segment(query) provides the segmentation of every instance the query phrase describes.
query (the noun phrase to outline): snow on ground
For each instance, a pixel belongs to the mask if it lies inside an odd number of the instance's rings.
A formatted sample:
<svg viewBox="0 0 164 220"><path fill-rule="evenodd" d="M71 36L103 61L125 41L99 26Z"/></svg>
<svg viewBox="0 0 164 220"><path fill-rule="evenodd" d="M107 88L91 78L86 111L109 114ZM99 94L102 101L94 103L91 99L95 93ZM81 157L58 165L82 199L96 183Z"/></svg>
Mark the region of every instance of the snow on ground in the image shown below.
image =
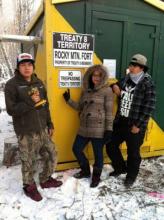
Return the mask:
<svg viewBox="0 0 164 220"><path fill-rule="evenodd" d="M76 180L73 176L77 169L68 170L63 172L57 172L52 175L63 181L63 185L59 188L49 189L41 189L38 183L38 179L36 174L36 181L38 185L38 189L43 196L43 200L39 202L35 202L24 195L22 188L21 168L20 165L8 168L4 166L0 166L0 220L71 220L123 220L164 220L164 180L163 176L164 172L164 156L148 159L143 160L141 166L140 173L134 186L130 189L126 189L123 185L125 174L115 178L108 175L112 170L111 165L104 165L103 172L101 177L102 181L97 188L89 188L90 179L86 179ZM0 161L2 157L4 138L13 136L13 130L11 122L11 119L4 110L0 114ZM4 109L4 97L2 92L0 92L0 103L1 109Z"/></svg>
<svg viewBox="0 0 164 220"><path fill-rule="evenodd" d="M164 212L164 198L163 185L164 187L163 173L164 157L160 157L155 159L143 160L140 174L135 184L131 189L126 189L123 185L123 181L126 175L122 175L118 178L108 177L108 173L112 170L110 165L105 165L102 174L102 181L98 187L94 189L89 188L89 184L90 180L86 179L77 180L71 176L77 171L75 170L70 170L54 174L54 177L58 176L59 179L63 180L63 184L62 187L54 189L41 189L38 184L38 188L43 197L43 200L39 202L34 202L23 194L21 176L20 166L17 166L9 168L2 166L0 170L0 219L7 220L21 220L25 219L32 220L66 220L64 219L74 220L78 219L85 220L93 220L91 219L104 220L108 219L112 220L163 220Z"/></svg>

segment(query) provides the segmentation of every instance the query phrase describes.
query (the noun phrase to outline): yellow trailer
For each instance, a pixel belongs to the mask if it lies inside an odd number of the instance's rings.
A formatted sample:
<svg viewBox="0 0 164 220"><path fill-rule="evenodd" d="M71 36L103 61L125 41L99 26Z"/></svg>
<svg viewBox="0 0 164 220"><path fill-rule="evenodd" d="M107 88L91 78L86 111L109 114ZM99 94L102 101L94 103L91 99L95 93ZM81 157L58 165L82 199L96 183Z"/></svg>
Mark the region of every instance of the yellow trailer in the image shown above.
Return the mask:
<svg viewBox="0 0 164 220"><path fill-rule="evenodd" d="M150 62L149 64L153 79L158 87L157 96L157 108L156 112L150 120L146 134L144 143L141 149L142 157L148 157L162 155L164 154L164 119L162 117L162 109L163 105L160 90L163 86L160 81L164 78L162 75L162 59L160 58L163 53L160 49L164 43L162 36L160 37L160 29L164 29L164 17L161 9L157 9L147 3L138 0L130 1L113 0L109 1L105 0L101 2L97 0L90 1L66 0L45 0L32 20L26 31L26 35L42 36L42 41L39 45L33 44L22 44L23 52L29 52L34 54L36 61L36 72L46 85L50 104L51 115L55 126L55 130L53 138L55 142L58 153L58 169L66 169L75 167L78 165L72 152L72 146L79 124L78 113L66 105L62 95L65 90L70 86L71 95L74 100L78 100L81 92L80 83L82 82L82 78L87 66L79 61L78 65L70 60L70 56L65 52L66 45L76 50L77 44L79 49L80 37L86 36L86 43L91 42L94 44L94 48L90 49L90 56L88 52L86 60L95 64L102 63L104 59L115 59L117 63L116 72L116 78L119 79L124 73L131 55L137 52L135 45L131 45L131 41L127 39L130 33L134 39L136 29L145 31L143 38L145 46L144 51ZM67 79L70 74L74 76L78 76L77 85L73 86L69 80L62 81L62 79ZM86 153L91 161L94 158L90 147L87 147ZM135 42L139 49L142 40L136 37ZM124 152L126 158L126 147L124 143L121 147ZM77 59L81 59L82 54L77 52ZM87 49L89 46L83 44L83 49ZM104 160L109 163L108 157ZM148 40L144 39L148 34ZM117 79L109 79L110 82ZM72 40L75 44L70 44ZM154 34L150 31L155 30ZM60 64L57 64L57 58ZM161 78L159 81L159 75Z"/></svg>

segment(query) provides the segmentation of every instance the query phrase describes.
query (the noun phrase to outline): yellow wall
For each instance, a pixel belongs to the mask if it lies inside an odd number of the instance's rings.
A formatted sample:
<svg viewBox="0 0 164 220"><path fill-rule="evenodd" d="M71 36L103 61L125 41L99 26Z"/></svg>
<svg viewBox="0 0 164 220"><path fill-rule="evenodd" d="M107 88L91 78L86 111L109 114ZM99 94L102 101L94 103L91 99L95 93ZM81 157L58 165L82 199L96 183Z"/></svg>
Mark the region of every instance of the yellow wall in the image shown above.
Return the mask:
<svg viewBox="0 0 164 220"><path fill-rule="evenodd" d="M63 98L62 94L67 89L59 88L58 82L58 78L59 70L64 68L55 68L53 65L53 53L52 36L53 32L67 32L76 33L67 23L55 8L55 6L50 4L50 0L46 1L46 2L45 16L46 42L46 47L47 69L47 84L49 100L52 119L55 125L55 133L54 138L59 155L58 160L60 162L71 160L75 160L72 153L72 148L73 140L77 131L79 124L78 118L78 114L68 106L66 104ZM71 96L74 100L78 100L80 93L80 88L75 89L71 88ZM84 69L79 69L83 72L84 72Z"/></svg>
<svg viewBox="0 0 164 220"><path fill-rule="evenodd" d="M37 48L36 58L34 59L36 59L35 66L35 71L39 76L39 78L44 82L45 86L47 82L46 77L47 70L46 69L46 57L45 48L45 44L39 44Z"/></svg>
<svg viewBox="0 0 164 220"><path fill-rule="evenodd" d="M150 4L159 9L164 11L164 2L163 2L159 0L146 0L144 1Z"/></svg>

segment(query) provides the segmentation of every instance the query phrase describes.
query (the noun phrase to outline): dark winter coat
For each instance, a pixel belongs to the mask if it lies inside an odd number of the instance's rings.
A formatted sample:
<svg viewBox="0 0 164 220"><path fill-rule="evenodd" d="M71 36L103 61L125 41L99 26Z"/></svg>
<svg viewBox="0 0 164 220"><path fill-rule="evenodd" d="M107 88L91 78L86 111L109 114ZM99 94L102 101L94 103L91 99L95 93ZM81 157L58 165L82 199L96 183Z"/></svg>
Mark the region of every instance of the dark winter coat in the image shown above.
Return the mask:
<svg viewBox="0 0 164 220"><path fill-rule="evenodd" d="M134 92L133 100L132 103L128 119L128 123L130 127L131 126L134 125L138 127L142 130L145 130L147 126L148 122L149 119L153 112L155 108L156 96L155 87L151 77L148 73L144 73L144 74L139 82L136 86ZM124 88L129 79L130 79L128 74L126 77L120 80L120 82L116 83L119 85L120 89ZM118 121L120 117L119 112L119 107L117 112L115 120L116 122Z"/></svg>
<svg viewBox="0 0 164 220"><path fill-rule="evenodd" d="M53 128L53 124L52 124L50 115L49 108L46 91L44 86L41 80L36 77L37 76L33 74L30 82L26 81L20 74L18 71L15 71L15 76L6 83L5 90L5 96L6 106L8 114L12 116L13 120L14 129L17 135L21 135L34 133L38 133L48 127L49 128ZM35 103L32 100L30 94L31 88L35 88L33 87L37 87L39 91L41 99L46 99L47 103L44 105L38 108L34 107Z"/></svg>
<svg viewBox="0 0 164 220"><path fill-rule="evenodd" d="M82 94L78 103L70 99L68 102L69 105L75 109L79 111L80 123L80 127L78 133L80 135L84 137L101 138L103 138L104 134L105 131L108 130L112 131L113 118L112 114L113 108L113 94L111 89L108 85L107 80L108 80L108 76L107 75L103 75L101 84L97 87L93 89L91 89L89 83L91 76L91 75L88 71L88 74L85 74L83 81L83 90Z"/></svg>

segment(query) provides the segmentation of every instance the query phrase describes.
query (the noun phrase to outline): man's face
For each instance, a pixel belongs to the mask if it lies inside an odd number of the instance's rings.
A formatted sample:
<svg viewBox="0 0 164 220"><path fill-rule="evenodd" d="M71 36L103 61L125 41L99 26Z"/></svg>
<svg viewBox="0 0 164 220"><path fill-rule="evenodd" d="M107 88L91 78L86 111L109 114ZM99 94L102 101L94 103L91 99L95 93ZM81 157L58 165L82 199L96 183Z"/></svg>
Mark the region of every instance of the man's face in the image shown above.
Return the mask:
<svg viewBox="0 0 164 220"><path fill-rule="evenodd" d="M24 62L20 63L18 69L21 75L26 79L30 79L33 72L34 68L32 63L27 61L28 62Z"/></svg>
<svg viewBox="0 0 164 220"><path fill-rule="evenodd" d="M143 68L135 63L130 63L129 65L129 69L130 73L137 74L143 71Z"/></svg>

